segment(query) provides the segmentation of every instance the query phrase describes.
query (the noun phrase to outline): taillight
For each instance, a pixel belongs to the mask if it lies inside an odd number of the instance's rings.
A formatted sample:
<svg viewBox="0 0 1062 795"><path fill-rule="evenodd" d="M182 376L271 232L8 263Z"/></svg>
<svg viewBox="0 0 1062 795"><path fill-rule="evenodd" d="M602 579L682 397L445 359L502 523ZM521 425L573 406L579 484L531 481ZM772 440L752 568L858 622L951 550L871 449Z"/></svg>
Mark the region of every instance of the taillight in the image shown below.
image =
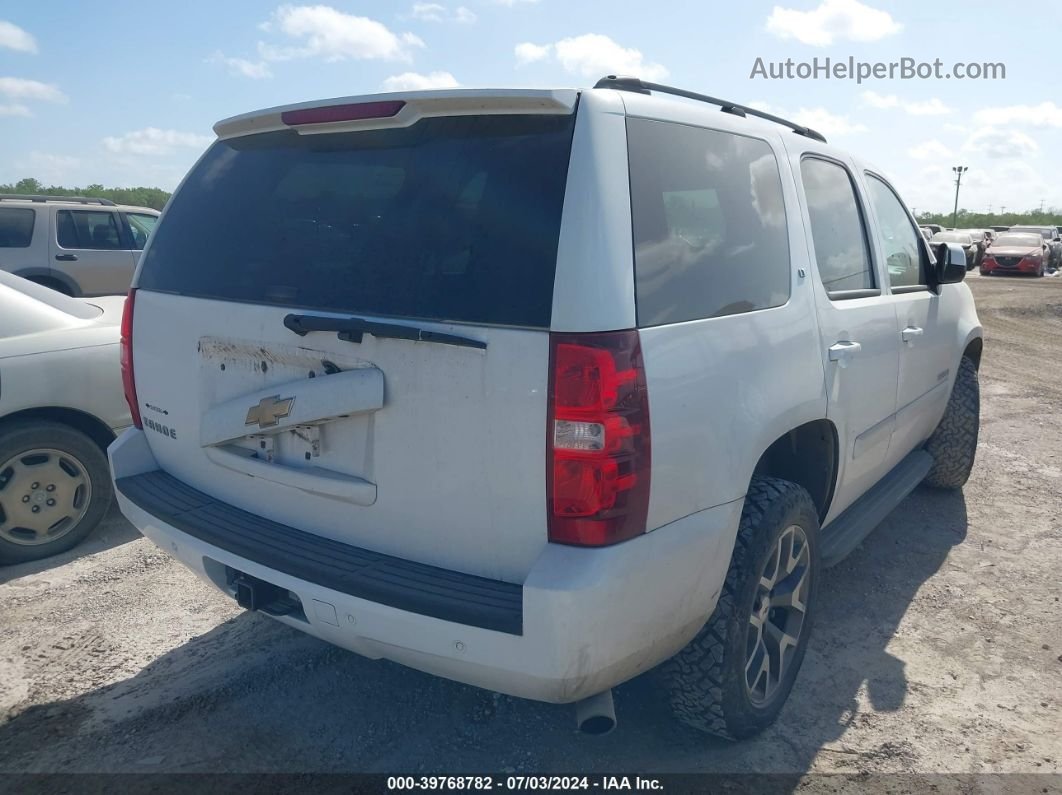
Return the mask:
<svg viewBox="0 0 1062 795"><path fill-rule="evenodd" d="M142 422L136 393L132 354L132 337L134 305L136 288L130 290L125 300L120 330L120 357L122 380L125 398L130 410L134 426L142 429Z"/></svg>
<svg viewBox="0 0 1062 795"><path fill-rule="evenodd" d="M638 330L597 333L550 333L550 372L547 445L548 537L551 542L602 547L645 533L649 499L651 449L648 398Z"/></svg>
<svg viewBox="0 0 1062 795"><path fill-rule="evenodd" d="M281 112L282 123L293 126L394 117L405 105L404 101L396 100L314 107Z"/></svg>

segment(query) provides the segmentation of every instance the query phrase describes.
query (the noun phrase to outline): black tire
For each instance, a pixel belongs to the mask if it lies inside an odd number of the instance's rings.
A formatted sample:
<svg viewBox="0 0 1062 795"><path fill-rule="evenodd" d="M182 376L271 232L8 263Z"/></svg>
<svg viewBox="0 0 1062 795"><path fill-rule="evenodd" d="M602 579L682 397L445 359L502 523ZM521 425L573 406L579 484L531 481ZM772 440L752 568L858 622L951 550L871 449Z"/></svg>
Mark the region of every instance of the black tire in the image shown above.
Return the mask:
<svg viewBox="0 0 1062 795"><path fill-rule="evenodd" d="M750 485L744 505L730 566L715 611L700 632L685 648L660 668L674 716L681 722L698 730L731 740L747 738L770 726L783 708L794 683L809 642L820 569L818 542L818 514L808 492L798 485L781 479L755 477ZM797 639L773 694L757 704L747 684L745 669L750 652L750 622L759 597L760 579L783 534L792 526L801 528L806 538L808 582L804 594L805 609Z"/></svg>
<svg viewBox="0 0 1062 795"><path fill-rule="evenodd" d="M82 541L96 526L108 510L113 495L107 460L104 451L89 437L75 429L57 422L35 421L0 426L0 470L0 510L0 528L4 528L4 518L10 514L14 501L26 502L26 494L7 492L5 486L15 488L18 481L13 476L14 469L5 467L7 463L21 454L37 450L56 450L70 458L63 459L66 466L74 465L83 469L83 480L90 484L83 513L76 521L70 519L71 525L61 530L54 540L31 544L17 543L0 531L0 564L12 564L41 559L66 551Z"/></svg>
<svg viewBox="0 0 1062 795"><path fill-rule="evenodd" d="M923 482L930 487L945 489L959 489L967 482L975 460L979 429L979 386L977 369L972 359L964 356L961 360L955 382L947 407L939 425L924 447L934 457L934 464Z"/></svg>

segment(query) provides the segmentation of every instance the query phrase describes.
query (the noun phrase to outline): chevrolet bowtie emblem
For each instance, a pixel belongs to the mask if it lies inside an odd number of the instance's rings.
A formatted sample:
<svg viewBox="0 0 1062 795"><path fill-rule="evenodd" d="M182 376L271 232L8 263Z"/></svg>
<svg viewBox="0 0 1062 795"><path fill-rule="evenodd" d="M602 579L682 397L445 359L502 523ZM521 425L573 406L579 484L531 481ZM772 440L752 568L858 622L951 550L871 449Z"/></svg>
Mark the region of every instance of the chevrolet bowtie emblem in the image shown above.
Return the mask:
<svg viewBox="0 0 1062 795"><path fill-rule="evenodd" d="M281 400L279 394L261 399L258 404L250 408L247 413L245 424L250 425L257 424L260 428L264 428L276 426L280 418L286 417L290 414L295 398L291 397Z"/></svg>

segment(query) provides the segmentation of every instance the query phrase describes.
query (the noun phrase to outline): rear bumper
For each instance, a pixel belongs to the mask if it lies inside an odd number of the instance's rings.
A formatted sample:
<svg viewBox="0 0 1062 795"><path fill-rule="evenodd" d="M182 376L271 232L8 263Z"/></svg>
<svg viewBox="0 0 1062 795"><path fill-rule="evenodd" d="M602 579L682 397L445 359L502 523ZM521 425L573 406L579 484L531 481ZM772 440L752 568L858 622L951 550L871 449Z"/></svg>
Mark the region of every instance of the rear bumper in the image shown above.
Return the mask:
<svg viewBox="0 0 1062 795"><path fill-rule="evenodd" d="M390 604L350 593L366 593L304 567L294 567L265 552L226 544L228 549L178 528L176 514L163 518L123 493L119 482L116 492L121 511L146 536L208 583L233 596L225 575L225 566L290 591L300 600L304 614L276 619L326 641L371 658L385 658L436 675L520 697L563 704L587 697L634 677L674 654L688 642L714 609L726 573L741 509L741 500L697 513L624 544L593 550L547 544L521 587L498 582L498 595L485 588L487 599L517 593L522 621L519 625L494 629L425 614L418 601L409 602L415 609L402 609L400 600L383 595ZM142 431L130 428L108 450L115 482L159 470ZM480 579L450 572L454 580Z"/></svg>

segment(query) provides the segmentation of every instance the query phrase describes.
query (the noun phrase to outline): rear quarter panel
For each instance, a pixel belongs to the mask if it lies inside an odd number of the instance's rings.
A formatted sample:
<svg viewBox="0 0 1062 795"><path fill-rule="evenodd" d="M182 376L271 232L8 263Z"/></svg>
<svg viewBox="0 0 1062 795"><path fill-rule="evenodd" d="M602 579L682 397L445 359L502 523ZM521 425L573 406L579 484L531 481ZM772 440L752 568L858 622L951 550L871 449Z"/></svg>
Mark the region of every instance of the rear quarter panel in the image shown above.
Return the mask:
<svg viewBox="0 0 1062 795"><path fill-rule="evenodd" d="M666 112L658 100L637 96L626 100L628 113L757 137L771 146L779 165L790 250L790 299L782 306L746 313L640 329L647 378L652 432L652 479L648 526L655 529L695 512L743 498L759 458L775 440L793 428L826 416L826 394L812 291L811 266L796 188L779 135L772 129L727 117L714 109L668 103Z"/></svg>
<svg viewBox="0 0 1062 795"><path fill-rule="evenodd" d="M111 329L111 340L88 346L7 355L0 340L0 419L27 409L48 408L72 409L92 416L116 431L131 424L131 419L122 388L118 344Z"/></svg>

